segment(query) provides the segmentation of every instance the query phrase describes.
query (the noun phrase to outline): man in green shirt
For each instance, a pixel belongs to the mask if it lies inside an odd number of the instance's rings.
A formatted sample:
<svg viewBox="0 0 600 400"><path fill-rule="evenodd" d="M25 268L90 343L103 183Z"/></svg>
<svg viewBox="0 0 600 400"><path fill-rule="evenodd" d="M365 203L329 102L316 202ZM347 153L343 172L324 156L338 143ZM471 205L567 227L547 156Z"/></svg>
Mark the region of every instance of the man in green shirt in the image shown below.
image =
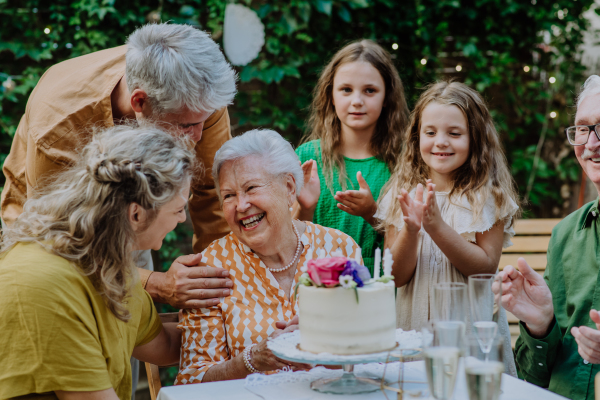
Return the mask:
<svg viewBox="0 0 600 400"><path fill-rule="evenodd" d="M548 250L548 262L543 278L530 268L522 257L518 262L519 271L509 265L498 275L499 279L494 285L494 293L499 294L501 280L502 292L501 305L520 319L520 335L514 348L520 377L527 381L572 399L594 399L594 377L600 370L600 313L600 270L600 213L597 199L569 215L554 228ZM566 129L567 137L582 168L600 192L600 77L594 74L586 81L578 100L575 126Z"/></svg>

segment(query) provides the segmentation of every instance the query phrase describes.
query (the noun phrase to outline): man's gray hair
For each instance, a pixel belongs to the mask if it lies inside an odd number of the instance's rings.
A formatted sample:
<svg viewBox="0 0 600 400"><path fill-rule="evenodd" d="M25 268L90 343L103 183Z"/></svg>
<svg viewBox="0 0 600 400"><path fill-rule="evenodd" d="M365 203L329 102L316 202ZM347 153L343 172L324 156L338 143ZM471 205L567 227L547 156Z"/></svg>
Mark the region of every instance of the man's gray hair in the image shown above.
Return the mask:
<svg viewBox="0 0 600 400"><path fill-rule="evenodd" d="M225 162L236 160L252 156L260 157L263 162L264 169L274 176L284 176L290 174L294 177L296 184L296 196L300 193L304 182L303 173L298 156L294 151L290 143L286 140L278 133L272 130L266 130L256 129L244 133L226 142L217 152L214 159L212 170L212 174L218 196L222 201L221 197L219 183L219 176L220 170Z"/></svg>
<svg viewBox="0 0 600 400"><path fill-rule="evenodd" d="M581 91L577 99L577 107L579 107L584 98L588 96L593 95L600 93L600 76L596 75L591 75L585 82L582 86Z"/></svg>
<svg viewBox="0 0 600 400"><path fill-rule="evenodd" d="M139 88L145 91L149 98L153 114L178 113L185 107L194 112L212 112L231 104L236 93L236 73L226 60L219 47L208 34L191 26L165 23L161 24L148 24L134 31L127 39L126 68L126 80L130 93Z"/></svg>

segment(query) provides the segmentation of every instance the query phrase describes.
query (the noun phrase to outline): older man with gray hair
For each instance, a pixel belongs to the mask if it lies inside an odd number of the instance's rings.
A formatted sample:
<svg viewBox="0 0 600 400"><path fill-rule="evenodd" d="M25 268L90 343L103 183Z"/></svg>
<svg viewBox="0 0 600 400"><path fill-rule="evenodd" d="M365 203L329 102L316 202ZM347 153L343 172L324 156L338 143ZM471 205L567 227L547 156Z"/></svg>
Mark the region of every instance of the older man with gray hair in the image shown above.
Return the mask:
<svg viewBox="0 0 600 400"><path fill-rule="evenodd" d="M231 137L227 105L231 104L236 92L236 75L217 45L208 34L190 26L173 24L149 24L138 29L129 36L126 45L97 52L62 62L53 66L44 74L31 94L3 168L6 179L1 205L3 222L9 225L21 214L24 203L38 187L75 162L78 156L78 149L90 139L90 126L111 126L129 121L150 121L189 137L196 143L195 150L206 171L210 171L215 152ZM202 308L217 304L220 298L230 294L231 283L225 270L197 266L200 258L196 255L177 258L167 273L139 269L142 283L155 301L170 304L178 308ZM225 235L229 230L222 213L210 173L199 172L192 187L189 208L194 229L194 249L198 253L212 241ZM148 256L145 263L152 265Z"/></svg>
<svg viewBox="0 0 600 400"><path fill-rule="evenodd" d="M523 258L518 260L518 270L511 266L506 267L493 287L495 293L501 296L501 305L520 319L520 334L515 347L516 360L520 376L530 382L572 399L594 399L594 377L600 370L600 312L600 251L600 221L599 202L597 198L568 216L554 228L548 250L547 266L543 278L533 271ZM565 130L568 142L574 147L575 154L581 166L600 194L600 76L594 75L588 78L578 99L574 125Z"/></svg>

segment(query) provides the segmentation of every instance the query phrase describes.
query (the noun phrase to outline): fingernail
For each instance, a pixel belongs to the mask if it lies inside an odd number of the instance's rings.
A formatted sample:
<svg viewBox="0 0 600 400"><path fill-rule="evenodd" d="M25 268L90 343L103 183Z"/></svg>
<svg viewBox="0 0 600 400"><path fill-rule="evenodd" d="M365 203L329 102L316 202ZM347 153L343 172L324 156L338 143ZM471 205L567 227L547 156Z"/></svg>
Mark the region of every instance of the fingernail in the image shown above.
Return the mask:
<svg viewBox="0 0 600 400"><path fill-rule="evenodd" d="M226 283L226 287L233 287L233 282L231 281L227 281Z"/></svg>
<svg viewBox="0 0 600 400"><path fill-rule="evenodd" d="M225 271L227 270L223 271L222 272L222 276L225 277L229 276L229 271Z"/></svg>
<svg viewBox="0 0 600 400"><path fill-rule="evenodd" d="M231 291L229 289L227 290L223 290L222 293L224 296L229 296Z"/></svg>

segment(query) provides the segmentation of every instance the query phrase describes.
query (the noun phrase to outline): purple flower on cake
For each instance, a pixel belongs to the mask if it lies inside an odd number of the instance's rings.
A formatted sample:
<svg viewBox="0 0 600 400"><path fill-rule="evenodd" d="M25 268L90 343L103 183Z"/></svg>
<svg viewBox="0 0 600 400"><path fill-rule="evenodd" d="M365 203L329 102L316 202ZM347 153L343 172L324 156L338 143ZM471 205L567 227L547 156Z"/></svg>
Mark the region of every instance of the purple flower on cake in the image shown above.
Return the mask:
<svg viewBox="0 0 600 400"><path fill-rule="evenodd" d="M347 260L345 268L343 272L342 271L342 276L350 276L357 285L357 287L363 287L365 282L371 278L370 274L368 270L365 266L361 265L354 260Z"/></svg>
<svg viewBox="0 0 600 400"><path fill-rule="evenodd" d="M308 273L310 277L317 286L323 285L327 287L332 287L339 284L339 277L346 268L347 259L343 257L334 257L330 258L325 258L308 261Z"/></svg>

